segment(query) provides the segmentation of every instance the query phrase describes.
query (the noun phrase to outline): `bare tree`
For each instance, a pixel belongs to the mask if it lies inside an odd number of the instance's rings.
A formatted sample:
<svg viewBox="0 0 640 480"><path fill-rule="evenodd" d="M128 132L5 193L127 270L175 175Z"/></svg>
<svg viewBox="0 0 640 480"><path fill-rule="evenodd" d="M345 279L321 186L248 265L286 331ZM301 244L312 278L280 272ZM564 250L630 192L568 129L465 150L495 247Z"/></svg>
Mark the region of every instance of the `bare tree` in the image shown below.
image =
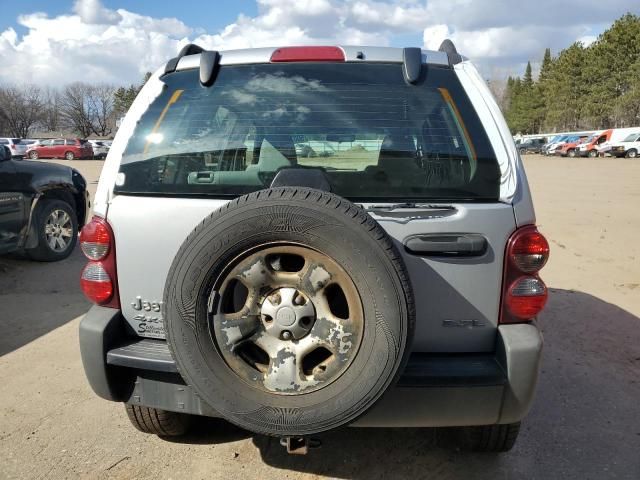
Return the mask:
<svg viewBox="0 0 640 480"><path fill-rule="evenodd" d="M114 95L117 89L110 85L103 84L90 87L88 102L88 110L93 132L97 135L104 136L110 135L115 127L114 104Z"/></svg>
<svg viewBox="0 0 640 480"><path fill-rule="evenodd" d="M87 137L93 133L97 135L104 136L111 134L115 127L114 110L114 99L115 87L108 85L90 85L80 82L75 82L66 87L61 97L61 112L63 117L69 125L82 136Z"/></svg>
<svg viewBox="0 0 640 480"><path fill-rule="evenodd" d="M80 82L75 82L65 87L61 97L61 114L66 123L83 137L89 136L93 131L91 123L90 116L88 109L89 99L88 99L91 86Z"/></svg>
<svg viewBox="0 0 640 480"><path fill-rule="evenodd" d="M6 87L0 89L0 104L3 112L4 122L9 135L20 138L28 137L30 129L38 122L41 113L42 105L42 94L41 89L33 85L27 85L22 88L18 88L14 86Z"/></svg>
<svg viewBox="0 0 640 480"><path fill-rule="evenodd" d="M62 125L61 110L61 95L58 90L47 86L43 91L43 103L42 110L39 122L44 130L52 132L60 130Z"/></svg>

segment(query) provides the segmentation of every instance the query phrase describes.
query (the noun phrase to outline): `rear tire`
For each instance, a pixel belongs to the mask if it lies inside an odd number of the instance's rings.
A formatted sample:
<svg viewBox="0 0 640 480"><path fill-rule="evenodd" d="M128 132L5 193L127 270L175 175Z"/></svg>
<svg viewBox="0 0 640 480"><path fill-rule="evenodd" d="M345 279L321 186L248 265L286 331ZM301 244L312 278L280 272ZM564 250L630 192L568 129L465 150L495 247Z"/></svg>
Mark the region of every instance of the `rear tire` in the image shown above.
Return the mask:
<svg viewBox="0 0 640 480"><path fill-rule="evenodd" d="M519 151L520 155L524 155L526 152L526 150L524 149L520 149Z"/></svg>
<svg viewBox="0 0 640 480"><path fill-rule="evenodd" d="M162 437L179 436L186 433L191 423L191 416L186 414L168 411L142 406L126 404L125 406L128 418L133 426L138 430L144 433L154 434Z"/></svg>
<svg viewBox="0 0 640 480"><path fill-rule="evenodd" d="M68 160L74 160L75 158L75 156L73 152L72 151L68 151L66 152L65 153L65 159Z"/></svg>
<svg viewBox="0 0 640 480"><path fill-rule="evenodd" d="M626 154L625 156L628 158L637 158L638 153L637 150L633 149L630 149Z"/></svg>
<svg viewBox="0 0 640 480"><path fill-rule="evenodd" d="M596 158L598 155L598 154L597 150L593 149L588 152L588 157L592 158Z"/></svg>
<svg viewBox="0 0 640 480"><path fill-rule="evenodd" d="M570 149L567 154L568 156L569 157L574 158L576 156L576 152L575 149Z"/></svg>
<svg viewBox="0 0 640 480"><path fill-rule="evenodd" d="M463 427L462 431L464 440L463 442L466 449L478 452L493 452L497 453L510 451L513 447L515 443L519 433L521 423L517 422L512 424L492 425L467 427Z"/></svg>

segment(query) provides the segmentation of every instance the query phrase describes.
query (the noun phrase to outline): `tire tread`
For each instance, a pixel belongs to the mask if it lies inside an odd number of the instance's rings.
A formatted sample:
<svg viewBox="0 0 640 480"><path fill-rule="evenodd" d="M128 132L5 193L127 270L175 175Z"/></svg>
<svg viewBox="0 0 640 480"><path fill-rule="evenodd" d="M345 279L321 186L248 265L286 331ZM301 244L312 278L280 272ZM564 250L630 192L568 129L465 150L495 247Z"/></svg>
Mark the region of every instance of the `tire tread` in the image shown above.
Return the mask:
<svg viewBox="0 0 640 480"><path fill-rule="evenodd" d="M183 435L187 431L190 421L190 417L185 414L148 407L136 405L126 404L125 406L128 418L135 428L144 433L155 434L159 436L176 436Z"/></svg>

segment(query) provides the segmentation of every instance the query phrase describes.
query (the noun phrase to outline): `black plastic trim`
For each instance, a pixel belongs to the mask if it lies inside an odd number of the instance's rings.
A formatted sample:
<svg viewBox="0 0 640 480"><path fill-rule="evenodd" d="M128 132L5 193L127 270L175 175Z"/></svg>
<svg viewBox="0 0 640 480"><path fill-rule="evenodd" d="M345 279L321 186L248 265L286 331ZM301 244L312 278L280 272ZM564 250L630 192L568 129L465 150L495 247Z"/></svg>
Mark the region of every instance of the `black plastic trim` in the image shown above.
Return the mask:
<svg viewBox="0 0 640 480"><path fill-rule="evenodd" d="M422 69L422 52L420 48L413 47L403 48L403 72L405 80L409 83L412 84L416 83L420 77Z"/></svg>
<svg viewBox="0 0 640 480"><path fill-rule="evenodd" d="M132 340L124 345L107 352L107 363L111 365L123 366L143 370L178 373L175 362L172 357L167 344L165 340L145 339L140 340Z"/></svg>
<svg viewBox="0 0 640 480"><path fill-rule="evenodd" d="M452 66L459 63L463 60L461 55L457 51L456 47L450 39L445 39L441 44L438 50L447 54L450 66Z"/></svg>
<svg viewBox="0 0 640 480"><path fill-rule="evenodd" d="M440 386L480 386L503 385L507 383L507 377L494 353L484 354L442 354L412 353L398 383L399 386L419 387ZM126 367L138 370L174 373L178 372L166 341L150 339L130 339L123 345L107 352L107 363L111 365Z"/></svg>
<svg viewBox="0 0 640 480"><path fill-rule="evenodd" d="M132 386L133 373L107 364L105 360L105 354L119 344L125 336L124 321L119 310L107 307L93 306L80 322L79 335L80 350L83 365L89 384L97 395L105 399L115 401L122 401L128 397Z"/></svg>
<svg viewBox="0 0 640 480"><path fill-rule="evenodd" d="M187 55L191 55L200 53L205 52L203 48L195 44L186 44L180 51L177 56L169 60L165 66L164 74L165 74L174 72L181 58Z"/></svg>
<svg viewBox="0 0 640 480"><path fill-rule="evenodd" d="M453 386L487 386L504 385L508 383L506 374L494 354L442 354L412 353L409 361L398 382L398 386L410 387Z"/></svg>
<svg viewBox="0 0 640 480"><path fill-rule="evenodd" d="M214 83L219 69L220 55L218 51L202 51L200 59L199 76L201 85L208 87Z"/></svg>
<svg viewBox="0 0 640 480"><path fill-rule="evenodd" d="M434 234L421 234L410 236L404 240L405 249L410 253L418 255L458 257L483 256L487 250L488 243L485 237L479 234L461 233L436 233Z"/></svg>

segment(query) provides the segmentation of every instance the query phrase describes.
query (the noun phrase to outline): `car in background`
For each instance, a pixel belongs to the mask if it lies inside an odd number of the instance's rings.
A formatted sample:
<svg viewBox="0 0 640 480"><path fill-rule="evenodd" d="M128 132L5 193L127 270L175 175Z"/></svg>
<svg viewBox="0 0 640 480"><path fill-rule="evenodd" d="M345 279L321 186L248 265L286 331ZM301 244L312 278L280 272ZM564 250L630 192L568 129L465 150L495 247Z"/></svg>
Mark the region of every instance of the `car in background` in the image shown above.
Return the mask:
<svg viewBox="0 0 640 480"><path fill-rule="evenodd" d="M572 142L567 142L562 144L556 149L554 154L557 156L567 157L572 157L572 158L577 156L577 148L588 140L590 136L584 135L577 140Z"/></svg>
<svg viewBox="0 0 640 480"><path fill-rule="evenodd" d="M578 152L581 157L589 157L594 158L598 156L600 152L599 147L610 139L613 131L612 129L608 129L600 132L597 132L592 135L584 142L578 147Z"/></svg>
<svg viewBox="0 0 640 480"><path fill-rule="evenodd" d="M543 145L541 153L544 155L550 155L550 151L554 151L558 144L562 142L567 138L568 138L568 135L556 135L556 136L550 139L547 143Z"/></svg>
<svg viewBox="0 0 640 480"><path fill-rule="evenodd" d="M90 143L93 150L93 154L94 158L101 159L105 159L109 150L110 146L106 145L104 141L98 140L93 140L91 139L87 141Z"/></svg>
<svg viewBox="0 0 640 480"><path fill-rule="evenodd" d="M565 135L555 142L549 145L546 150L546 155L555 155L556 150L566 143L576 142L580 139L580 135Z"/></svg>
<svg viewBox="0 0 640 480"><path fill-rule="evenodd" d="M607 139L607 140L599 144L597 147L598 153L602 156L606 154L611 154L611 149L614 144L617 144L624 140L629 135L638 131L638 127L628 127L626 128L617 128L611 129L611 133Z"/></svg>
<svg viewBox="0 0 640 480"><path fill-rule="evenodd" d="M627 135L621 142L612 144L611 148L609 152L612 156L618 157L637 158L640 151L640 131Z"/></svg>
<svg viewBox="0 0 640 480"><path fill-rule="evenodd" d="M12 157L18 157L20 158L24 157L26 150L26 145L22 144L20 138L0 137L0 145L4 145L8 147Z"/></svg>
<svg viewBox="0 0 640 480"><path fill-rule="evenodd" d="M81 159L91 159L94 153L90 143L84 139L68 139L60 138L56 139L44 140L34 144L27 149L26 156L31 159L46 158L63 158L68 160Z"/></svg>
<svg viewBox="0 0 640 480"><path fill-rule="evenodd" d="M538 139L532 139L526 140L522 142L517 145L518 152L522 155L528 153L541 153L543 145L545 144L545 139L542 138Z"/></svg>
<svg viewBox="0 0 640 480"><path fill-rule="evenodd" d="M38 261L57 261L68 257L75 247L79 230L84 224L90 207L86 181L78 171L67 166L48 163L16 160L6 145L0 145L0 255L18 250L23 251L31 258Z"/></svg>

